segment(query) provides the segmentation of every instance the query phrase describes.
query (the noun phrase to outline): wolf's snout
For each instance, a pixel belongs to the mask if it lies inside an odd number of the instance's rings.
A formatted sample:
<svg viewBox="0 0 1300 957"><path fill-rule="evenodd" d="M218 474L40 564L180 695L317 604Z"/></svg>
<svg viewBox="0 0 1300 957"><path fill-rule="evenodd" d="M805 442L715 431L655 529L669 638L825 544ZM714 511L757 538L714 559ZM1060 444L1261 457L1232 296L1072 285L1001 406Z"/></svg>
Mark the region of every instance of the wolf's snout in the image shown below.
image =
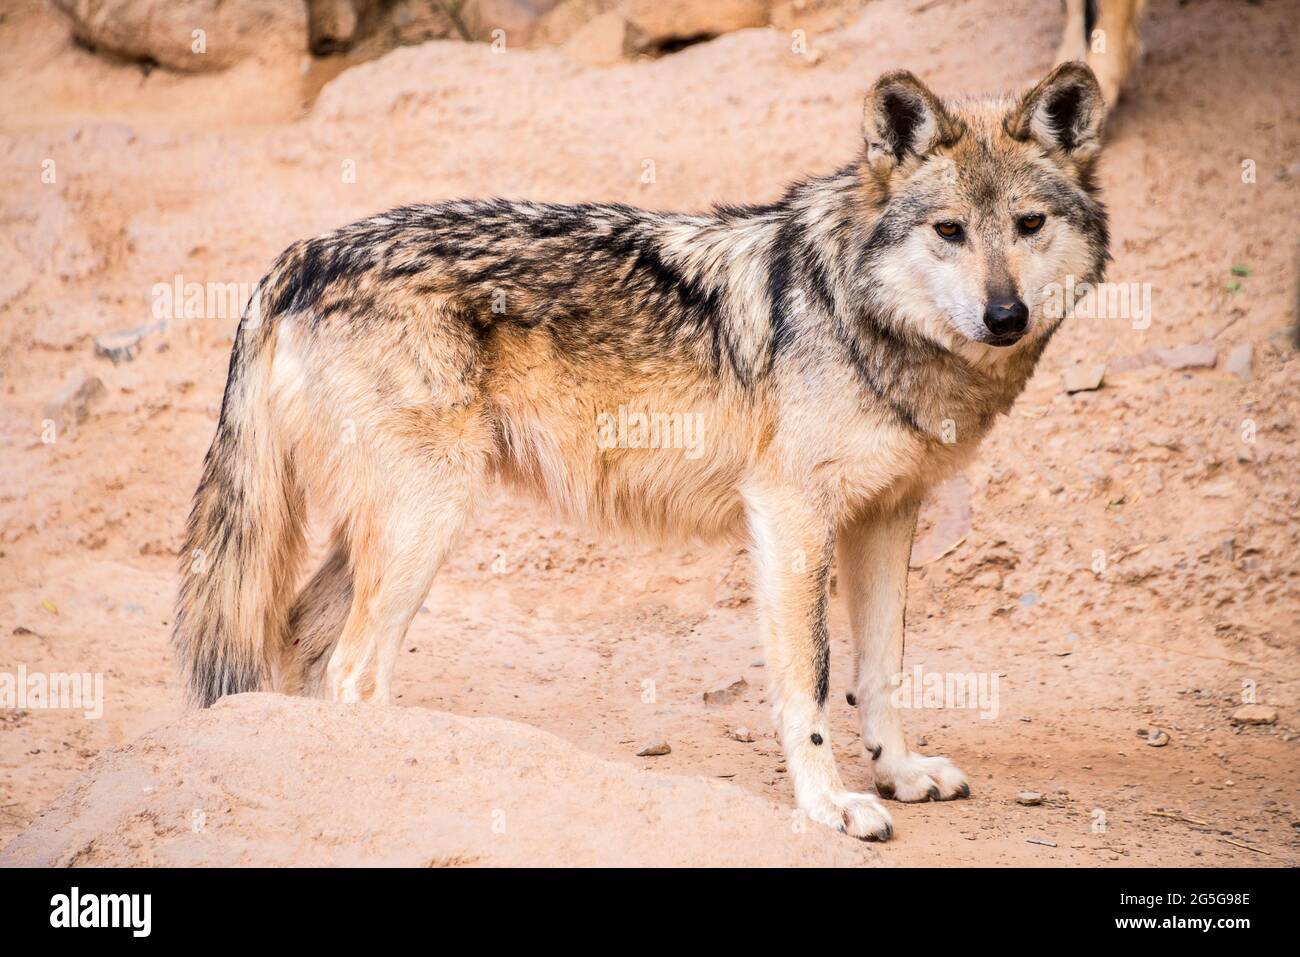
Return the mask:
<svg viewBox="0 0 1300 957"><path fill-rule="evenodd" d="M1016 340L1025 332L1028 324L1029 311L1025 303L1017 297L991 300L987 303L984 312L984 322L995 341L1007 344Z"/></svg>

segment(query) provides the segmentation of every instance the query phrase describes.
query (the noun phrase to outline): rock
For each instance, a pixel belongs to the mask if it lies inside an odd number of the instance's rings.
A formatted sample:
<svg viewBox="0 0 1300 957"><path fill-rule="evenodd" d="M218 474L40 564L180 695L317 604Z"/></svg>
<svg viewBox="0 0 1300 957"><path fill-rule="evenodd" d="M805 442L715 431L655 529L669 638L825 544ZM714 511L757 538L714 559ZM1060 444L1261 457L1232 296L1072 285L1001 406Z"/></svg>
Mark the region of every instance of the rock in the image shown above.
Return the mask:
<svg viewBox="0 0 1300 957"><path fill-rule="evenodd" d="M716 779L651 772L598 758L549 733L515 722L391 706L341 708L328 702L267 694L244 694L222 699L212 708L189 713L125 746L104 750L60 798L0 852L0 867L101 866L652 866L860 866L878 860L877 851L814 824L796 834L788 808Z"/></svg>
<svg viewBox="0 0 1300 957"><path fill-rule="evenodd" d="M164 331L166 327L166 320L122 332L99 335L94 338L94 351L96 356L109 359L116 365L133 360L139 352L141 344L145 337L153 333Z"/></svg>
<svg viewBox="0 0 1300 957"><path fill-rule="evenodd" d="M70 428L85 422L94 406L106 396L106 388L98 377L90 376L68 386L45 405L44 417L55 422L60 429Z"/></svg>
<svg viewBox="0 0 1300 957"><path fill-rule="evenodd" d="M453 38L468 39L473 38L462 17L459 21L451 15L452 3L431 3L427 0L387 0L377 10L375 16L380 19L373 35L368 35L358 46L364 47L366 40L374 44L374 49L381 52L393 46L411 46L423 44L430 40ZM457 9L463 13L465 8L458 5Z"/></svg>
<svg viewBox="0 0 1300 957"><path fill-rule="evenodd" d="M543 16L533 32L532 39L534 45L561 46L595 17L614 10L615 0L562 0L557 5Z"/></svg>
<svg viewBox="0 0 1300 957"><path fill-rule="evenodd" d="M1198 489L1202 496L1209 498L1234 498L1238 492L1238 486L1232 481L1226 478L1206 483Z"/></svg>
<svg viewBox="0 0 1300 957"><path fill-rule="evenodd" d="M1208 342L1172 348L1159 348L1152 350L1156 363L1172 370L1199 368L1213 368L1217 362L1217 350Z"/></svg>
<svg viewBox="0 0 1300 957"><path fill-rule="evenodd" d="M357 11L353 0L308 0L308 25L309 47L314 54L321 55L347 50L355 36L358 20Z"/></svg>
<svg viewBox="0 0 1300 957"><path fill-rule="evenodd" d="M1230 719L1234 725L1268 725L1275 724L1278 719L1278 712L1276 708L1258 704L1242 705L1234 711Z"/></svg>
<svg viewBox="0 0 1300 957"><path fill-rule="evenodd" d="M187 73L221 70L253 55L300 52L307 46L307 13L303 3L286 3L281 0L54 0L54 5L68 17L74 37L87 46L133 60L149 62Z"/></svg>
<svg viewBox="0 0 1300 957"><path fill-rule="evenodd" d="M1016 799L1017 803L1024 806L1038 806L1042 804L1042 795L1040 792L1028 791L1022 791L1017 794Z"/></svg>
<svg viewBox="0 0 1300 957"><path fill-rule="evenodd" d="M1300 348L1300 323L1273 330L1268 337L1268 342L1272 350L1284 361L1295 351Z"/></svg>
<svg viewBox="0 0 1300 957"><path fill-rule="evenodd" d="M563 51L574 60L589 66L609 66L620 62L634 47L633 34L626 20L618 12L610 11L594 18L576 31L563 45Z"/></svg>
<svg viewBox="0 0 1300 957"><path fill-rule="evenodd" d="M659 741L646 746L636 753L638 757L657 756L663 756L671 753L671 746L665 741Z"/></svg>
<svg viewBox="0 0 1300 957"><path fill-rule="evenodd" d="M534 38L544 17L559 5L560 0L468 0L460 13L471 37L481 41L492 41L494 32L499 30L504 32L505 42L508 48L517 48L528 45Z"/></svg>
<svg viewBox="0 0 1300 957"><path fill-rule="evenodd" d="M706 705L721 706L729 704L741 697L748 686L744 678L738 676L726 680L703 693L703 699Z"/></svg>
<svg viewBox="0 0 1300 957"><path fill-rule="evenodd" d="M647 47L659 47L679 41L716 36L739 29L765 26L769 23L771 0L619 0L618 9L623 17L639 31Z"/></svg>
<svg viewBox="0 0 1300 957"><path fill-rule="evenodd" d="M1062 376L1063 389L1068 394L1087 391L1095 391L1102 386L1107 366L1103 364L1084 364L1076 365L1066 370Z"/></svg>
<svg viewBox="0 0 1300 957"><path fill-rule="evenodd" d="M1225 365L1226 370L1236 376L1243 382L1250 382L1253 377L1253 347L1251 343L1242 343L1231 350Z"/></svg>
<svg viewBox="0 0 1300 957"><path fill-rule="evenodd" d="M1148 746L1155 747L1165 747L1170 743L1171 739L1167 732L1158 728L1153 728L1146 735L1145 742Z"/></svg>
<svg viewBox="0 0 1300 957"><path fill-rule="evenodd" d="M532 45L565 45L594 22L613 13L625 26L625 48L619 57L627 53L661 51L683 42L713 37L738 29L766 26L770 21L772 0L562 0L550 6L527 36ZM602 29L616 31L613 19L602 20ZM595 62L573 49L574 58L586 62ZM506 0L513 5L520 6L523 0ZM528 5L537 6L541 0L527 0ZM605 58L601 65L617 61Z"/></svg>
<svg viewBox="0 0 1300 957"><path fill-rule="evenodd" d="M736 741L746 743L752 743L755 739L753 732L744 726L726 731L726 736Z"/></svg>

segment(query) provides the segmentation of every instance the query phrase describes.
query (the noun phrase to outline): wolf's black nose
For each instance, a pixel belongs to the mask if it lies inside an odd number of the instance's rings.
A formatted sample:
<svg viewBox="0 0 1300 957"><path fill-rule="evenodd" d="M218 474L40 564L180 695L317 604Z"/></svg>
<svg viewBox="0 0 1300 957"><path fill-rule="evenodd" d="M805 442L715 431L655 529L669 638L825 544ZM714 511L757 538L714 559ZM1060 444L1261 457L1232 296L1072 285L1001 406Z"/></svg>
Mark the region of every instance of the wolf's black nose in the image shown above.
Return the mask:
<svg viewBox="0 0 1300 957"><path fill-rule="evenodd" d="M985 306L984 321L988 329L995 337L1018 336L1024 332L1028 324L1029 309L1019 298L991 300Z"/></svg>

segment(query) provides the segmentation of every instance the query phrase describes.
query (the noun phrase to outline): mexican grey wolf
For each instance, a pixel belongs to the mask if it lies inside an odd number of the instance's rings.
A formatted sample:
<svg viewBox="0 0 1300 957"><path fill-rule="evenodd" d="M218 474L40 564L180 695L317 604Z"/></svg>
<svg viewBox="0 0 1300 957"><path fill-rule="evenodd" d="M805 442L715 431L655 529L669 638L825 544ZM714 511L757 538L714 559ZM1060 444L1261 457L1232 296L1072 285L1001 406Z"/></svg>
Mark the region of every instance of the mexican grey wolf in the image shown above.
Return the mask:
<svg viewBox="0 0 1300 957"><path fill-rule="evenodd" d="M620 205L560 205L494 200L407 206L289 247L254 291L233 347L221 413L190 514L173 642L194 704L206 707L223 695L261 689L327 695L341 702L386 702L401 639L491 476L534 492L560 512L592 526L657 536L741 537L751 543L772 697L799 808L815 820L863 839L890 837L892 819L877 795L848 791L833 760L829 721L828 581L836 551L851 618L856 676L847 700L858 709L878 792L907 802L968 796L967 777L946 758L909 752L889 687L902 666L906 574L919 503L928 488L963 467L999 414L1008 412L1061 319L1040 308L1046 285L1101 280L1107 257L1107 222L1094 177L1104 105L1095 76L1083 63L1064 63L1022 97L944 102L907 71L883 75L865 98L863 149L839 171L796 184L771 206L725 206L703 215L651 212ZM704 417L696 455L666 443L602 442L600 422L623 409ZM326 506L334 531L331 556L299 592L307 498Z"/></svg>

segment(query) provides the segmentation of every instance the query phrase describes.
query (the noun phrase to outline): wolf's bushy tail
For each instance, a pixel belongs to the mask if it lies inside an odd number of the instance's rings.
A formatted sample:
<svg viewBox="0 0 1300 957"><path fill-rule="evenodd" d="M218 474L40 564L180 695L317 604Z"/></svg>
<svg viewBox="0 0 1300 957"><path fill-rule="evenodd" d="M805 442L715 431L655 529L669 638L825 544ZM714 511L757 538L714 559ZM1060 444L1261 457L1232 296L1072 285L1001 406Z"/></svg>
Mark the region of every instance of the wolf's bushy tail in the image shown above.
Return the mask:
<svg viewBox="0 0 1300 957"><path fill-rule="evenodd" d="M181 558L181 579L172 640L191 704L206 708L224 695L267 689L276 676L304 545L305 506L289 450L273 414L270 373L275 349L271 323L263 319L260 286L246 310L233 348L218 428L204 462L202 478L195 495Z"/></svg>

